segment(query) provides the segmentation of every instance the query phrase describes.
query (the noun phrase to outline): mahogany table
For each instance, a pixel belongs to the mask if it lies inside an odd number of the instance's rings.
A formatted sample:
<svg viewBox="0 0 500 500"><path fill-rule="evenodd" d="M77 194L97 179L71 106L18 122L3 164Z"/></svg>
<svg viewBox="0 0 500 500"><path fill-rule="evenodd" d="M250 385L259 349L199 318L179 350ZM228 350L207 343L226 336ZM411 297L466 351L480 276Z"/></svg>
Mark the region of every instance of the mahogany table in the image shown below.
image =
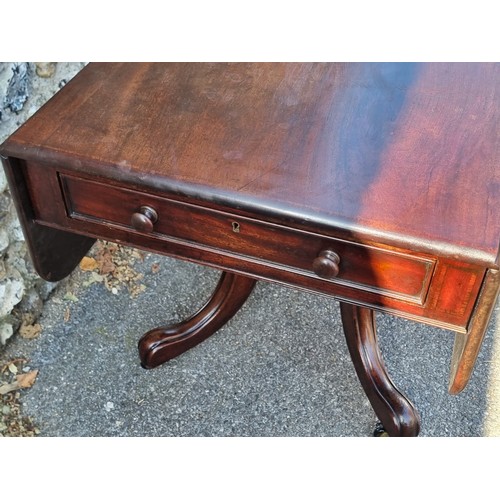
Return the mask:
<svg viewBox="0 0 500 500"><path fill-rule="evenodd" d="M155 329L143 335L138 345L142 365L150 369L182 353L214 333L238 311L259 278L329 295L340 301L345 336L359 379L378 417L390 436L411 436L419 433L419 417L411 402L392 384L379 353L373 311L381 311L455 331L449 392L458 394L469 380L499 290L500 194L500 66L496 64L299 63L89 64L1 146L1 155L34 265L45 280L60 280L73 270L98 237L218 268L223 272L213 296L202 309L182 323Z"/></svg>

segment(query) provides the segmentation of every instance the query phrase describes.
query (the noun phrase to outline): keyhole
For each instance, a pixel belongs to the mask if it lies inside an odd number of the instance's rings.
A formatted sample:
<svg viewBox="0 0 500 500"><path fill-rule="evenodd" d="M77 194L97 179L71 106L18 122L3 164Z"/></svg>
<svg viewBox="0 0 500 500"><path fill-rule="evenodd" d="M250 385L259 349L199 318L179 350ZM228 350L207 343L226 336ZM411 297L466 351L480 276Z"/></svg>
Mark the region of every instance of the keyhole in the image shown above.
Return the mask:
<svg viewBox="0 0 500 500"><path fill-rule="evenodd" d="M240 224L236 222L232 222L232 226L233 232L239 233L240 231Z"/></svg>

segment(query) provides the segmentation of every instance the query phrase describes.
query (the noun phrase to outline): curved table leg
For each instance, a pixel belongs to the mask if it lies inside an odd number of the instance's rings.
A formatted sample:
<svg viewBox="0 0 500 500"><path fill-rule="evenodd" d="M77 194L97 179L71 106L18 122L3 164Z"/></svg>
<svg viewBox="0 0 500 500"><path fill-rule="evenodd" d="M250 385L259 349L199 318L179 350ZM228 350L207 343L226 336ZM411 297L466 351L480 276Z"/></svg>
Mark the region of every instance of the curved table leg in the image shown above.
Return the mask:
<svg viewBox="0 0 500 500"><path fill-rule="evenodd" d="M179 355L198 344L214 333L228 321L242 306L252 291L256 283L254 279L231 273L223 272L214 293L207 303L195 314L181 323L154 329L143 335L138 344L141 365L145 368L153 368Z"/></svg>
<svg viewBox="0 0 500 500"><path fill-rule="evenodd" d="M411 402L395 387L388 375L382 359L377 340L374 314L372 310L344 303L340 303L344 331L352 360L363 388L375 412L390 436L414 436L418 435L420 427L419 417Z"/></svg>

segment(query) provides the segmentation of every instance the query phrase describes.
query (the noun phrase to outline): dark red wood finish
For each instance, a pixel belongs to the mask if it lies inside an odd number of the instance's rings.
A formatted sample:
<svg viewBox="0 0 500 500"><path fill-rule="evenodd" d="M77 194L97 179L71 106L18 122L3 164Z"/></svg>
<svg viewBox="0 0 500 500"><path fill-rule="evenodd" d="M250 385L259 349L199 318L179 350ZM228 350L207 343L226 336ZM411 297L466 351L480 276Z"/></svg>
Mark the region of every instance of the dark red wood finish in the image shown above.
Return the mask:
<svg viewBox="0 0 500 500"><path fill-rule="evenodd" d="M67 174L63 168L56 169L29 161L25 173L38 222L160 252L198 262L211 264L224 270L240 272L256 278L269 279L364 305L464 333L484 275L484 267L407 250L399 251L386 245L363 244L310 231L300 230L253 216L249 213L224 211L198 204L198 200L177 196L153 195L131 186L113 185ZM339 272L333 277L319 276L314 264L326 251L337 253ZM137 230L130 219L145 206L156 213L157 221L145 230ZM65 198L50 204L45 203L48 194L62 189ZM46 192L39 186L48 186Z"/></svg>
<svg viewBox="0 0 500 500"><path fill-rule="evenodd" d="M252 279L230 273L222 273L220 280L210 300L194 315L182 322L171 326L157 328L146 333L139 341L139 352L142 366L146 368L153 368L181 354L207 338L228 322L242 306L254 288L256 281Z"/></svg>
<svg viewBox="0 0 500 500"><path fill-rule="evenodd" d="M265 279L329 295L341 300L345 333L358 374L371 403L392 435L418 434L418 418L410 403L391 384L378 352L371 311L376 309L456 331L450 392L460 392L469 380L498 291L500 156L498 125L500 118L500 65L472 63L398 64L394 63L318 64L300 63L168 64L90 64L1 146L1 151L35 266L45 279L58 279L69 273L96 238L103 238L210 265L225 271L220 286L205 309L174 329L160 329L141 340L143 364L153 366L214 332L202 325L220 305L220 325L235 312L250 292L254 278Z"/></svg>
<svg viewBox="0 0 500 500"><path fill-rule="evenodd" d="M418 435L420 428L420 419L413 405L394 385L386 371L378 345L373 311L344 303L340 303L343 326L348 347L361 384L370 401L373 408L387 432L391 436L402 436L410 437Z"/></svg>
<svg viewBox="0 0 500 500"><path fill-rule="evenodd" d="M7 161L3 159L6 174L12 195L26 240L27 246L35 268L42 278L48 281L59 281L71 273L95 242L95 238L88 237L67 231L38 224L32 201L23 173L22 162L12 158ZM60 196L58 192L54 193L50 191L51 183L41 185L41 190L46 201L53 199L56 203Z"/></svg>
<svg viewBox="0 0 500 500"><path fill-rule="evenodd" d="M458 249L458 256L470 249L471 257L496 263L500 226L493 221L500 178L498 134L500 64L451 63L417 64L376 63L366 64L206 64L101 64L90 64L7 142L2 154L49 161L57 165L114 179L129 179L133 184L182 191L196 197L238 207L245 205L275 217L293 216L301 226L325 223L367 239L382 239L396 243L413 243L412 238L435 250Z"/></svg>

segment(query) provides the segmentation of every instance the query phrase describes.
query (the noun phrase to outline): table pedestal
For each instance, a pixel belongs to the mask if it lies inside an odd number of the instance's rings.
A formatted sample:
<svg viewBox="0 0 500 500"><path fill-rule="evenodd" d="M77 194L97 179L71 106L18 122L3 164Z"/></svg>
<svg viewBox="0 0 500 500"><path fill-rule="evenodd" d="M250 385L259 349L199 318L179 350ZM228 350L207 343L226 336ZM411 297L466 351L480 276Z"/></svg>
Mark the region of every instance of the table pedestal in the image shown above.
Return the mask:
<svg viewBox="0 0 500 500"><path fill-rule="evenodd" d="M344 331L351 357L362 386L375 412L387 433L391 436L417 436L420 428L419 417L412 403L395 387L386 371L378 345L373 310L341 302L340 306ZM141 364L145 368L153 368L180 355L201 342L213 334L231 319L242 306L253 290L257 280L228 272L223 272L213 295L201 309L183 322L154 329L143 335L138 344Z"/></svg>

